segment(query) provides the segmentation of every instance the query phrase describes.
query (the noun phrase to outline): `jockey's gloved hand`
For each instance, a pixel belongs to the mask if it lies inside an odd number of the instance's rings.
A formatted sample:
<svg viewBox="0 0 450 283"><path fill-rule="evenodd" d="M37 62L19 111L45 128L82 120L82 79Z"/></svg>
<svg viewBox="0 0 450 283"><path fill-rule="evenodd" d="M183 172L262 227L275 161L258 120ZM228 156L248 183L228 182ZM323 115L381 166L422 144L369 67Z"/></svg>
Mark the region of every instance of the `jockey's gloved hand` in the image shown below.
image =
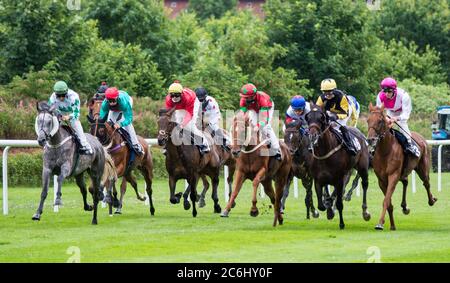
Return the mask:
<svg viewBox="0 0 450 283"><path fill-rule="evenodd" d="M114 126L115 129L118 129L122 127L117 123L115 123Z"/></svg>
<svg viewBox="0 0 450 283"><path fill-rule="evenodd" d="M328 115L328 119L331 121L335 121L333 122L337 121L337 117L336 114L329 112L326 114Z"/></svg>

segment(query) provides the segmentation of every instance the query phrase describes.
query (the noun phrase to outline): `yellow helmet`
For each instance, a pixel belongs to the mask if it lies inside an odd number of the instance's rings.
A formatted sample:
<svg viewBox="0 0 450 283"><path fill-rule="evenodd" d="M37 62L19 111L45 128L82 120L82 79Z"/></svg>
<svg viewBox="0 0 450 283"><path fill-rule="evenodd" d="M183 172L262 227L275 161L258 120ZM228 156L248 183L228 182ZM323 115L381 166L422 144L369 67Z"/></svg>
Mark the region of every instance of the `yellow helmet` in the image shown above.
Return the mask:
<svg viewBox="0 0 450 283"><path fill-rule="evenodd" d="M169 94L174 93L182 93L183 89L183 86L179 83L175 83L177 82L173 83L169 86Z"/></svg>
<svg viewBox="0 0 450 283"><path fill-rule="evenodd" d="M332 90L337 88L337 86L335 81L336 80L328 78L330 79L324 79L321 83L321 91L327 91Z"/></svg>

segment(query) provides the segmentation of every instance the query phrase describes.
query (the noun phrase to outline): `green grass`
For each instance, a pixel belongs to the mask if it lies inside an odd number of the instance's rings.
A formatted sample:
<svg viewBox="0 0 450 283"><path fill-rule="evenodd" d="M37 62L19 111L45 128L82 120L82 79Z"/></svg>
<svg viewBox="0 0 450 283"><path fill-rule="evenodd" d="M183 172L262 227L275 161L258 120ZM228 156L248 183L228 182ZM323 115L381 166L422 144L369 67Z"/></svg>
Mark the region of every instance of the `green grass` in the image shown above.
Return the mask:
<svg viewBox="0 0 450 283"><path fill-rule="evenodd" d="M51 206L53 195L48 196L41 222L34 222L30 219L37 206L40 195L40 188L10 188L10 212L9 216L0 216L0 262L65 262L72 256L66 252L70 246L80 247L81 262L366 262L370 256L368 249L373 246L380 248L381 262L450 262L450 220L448 212L450 196L450 178L444 175L443 192L437 192L436 175L432 175L432 191L439 200L434 207L428 207L425 191L417 180L417 194L408 193L408 203L411 210L410 215L402 215L400 205L401 191L399 186L394 195L395 214L397 231L389 231L388 218L384 231L374 231L381 210L382 194L376 184L376 177L371 172L368 205L373 218L367 223L361 217L361 197L354 196L351 202L344 202L344 219L347 227L342 232L338 227L338 217L328 222L323 212L318 219L305 220L304 191L301 187L299 199L294 199L292 189L287 204L284 225L272 228L273 211L269 207L269 198L259 198L260 215L256 218L250 217L250 181L246 182L237 200L237 207L232 210L229 218L220 218L218 214L213 214L212 201L208 195L206 207L200 209L197 218L193 218L190 211L184 211L182 204L175 205L169 204L168 180L157 180L154 184L155 217L149 217L148 207L136 199L133 191L128 189L122 215L111 217L107 216L107 208L99 210L99 225L94 226L90 224L92 214L82 210L82 200L78 188L72 184L63 186L63 206L58 213L54 213ZM221 181L219 198L223 209L223 185ZM179 182L180 189L185 183ZM140 182L140 192L144 188Z"/></svg>

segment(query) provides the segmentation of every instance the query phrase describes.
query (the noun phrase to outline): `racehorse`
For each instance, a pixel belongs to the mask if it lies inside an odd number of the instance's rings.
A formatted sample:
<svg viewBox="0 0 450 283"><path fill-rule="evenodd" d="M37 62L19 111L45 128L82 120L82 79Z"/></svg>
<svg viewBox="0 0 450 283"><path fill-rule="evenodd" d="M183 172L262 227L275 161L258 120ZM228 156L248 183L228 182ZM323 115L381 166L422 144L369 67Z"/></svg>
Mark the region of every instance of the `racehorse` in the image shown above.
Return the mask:
<svg viewBox="0 0 450 283"><path fill-rule="evenodd" d="M289 151L292 156L292 167L284 193L282 204L284 210L284 202L289 192L290 185L294 176L300 179L306 191L305 201L306 209L306 218L310 220L310 211L315 219L319 216L319 212L315 208L313 203L312 192L313 179L309 172L307 164L307 159L312 158L312 156L308 150L309 146L309 140L306 134L300 134L301 121L297 121L287 125L284 137L284 141L288 147Z"/></svg>
<svg viewBox="0 0 450 283"><path fill-rule="evenodd" d="M54 105L50 107L46 102L41 102L37 104L38 115L36 116L35 129L39 145L44 146L42 180L43 178L43 186L40 203L36 213L33 215L32 220L40 220L43 210L43 206L48 193L49 180L51 175L58 175L57 198L56 196L55 205L61 205L61 188L63 180L68 177L74 176L82 194L84 205L84 210L93 212L92 224L97 224L97 210L101 185L101 179L104 171L105 157L103 148L97 139L90 134L86 134L87 141L91 146L94 152L92 155L80 155L77 151L77 146L73 136L70 127L62 125L54 111L56 107ZM87 171L92 182L92 186L93 206L87 203L87 192L83 174Z"/></svg>
<svg viewBox="0 0 450 283"><path fill-rule="evenodd" d="M122 177L122 182L120 188L120 197L119 204L115 212L117 215L122 213L123 200L126 190L126 184L127 182L131 184L136 194L138 200L145 201L146 197L139 194L135 177L131 174L135 164L144 177L146 184L147 193L152 191L153 165L152 157L146 141L142 137L138 136L138 139L145 152L143 156L137 157L134 165L129 165L130 158L132 153L128 150L124 143L123 138L121 138L119 133L115 132L115 143L108 148L109 153L113 159L116 167L118 178ZM101 105L104 97L97 94L88 103L89 114L87 118L90 124L90 133L100 139L105 147L107 144L108 134L112 135L114 131L110 126L108 131L105 121L100 121L99 118ZM154 215L154 209L151 204L150 209L151 215ZM117 194L114 185L114 194Z"/></svg>
<svg viewBox="0 0 450 283"><path fill-rule="evenodd" d="M187 197L188 191L192 204L192 213L193 217L197 217L197 211L195 203L197 198L197 185L198 181L202 175L206 175L210 177L212 182L212 198L214 202L214 212L218 214L221 210L217 193L217 189L219 184L219 177L221 164L215 147L211 146L211 151L201 156L199 150L195 144L187 142L179 143L180 139L193 139L190 132L185 129L181 131L177 123L171 120L173 112L177 109L174 108L170 109L160 109L158 121L158 145L166 147L166 169L169 174L170 202L175 205L180 202L182 193L180 192L175 194L176 182L180 179L186 179L189 185L185 193ZM184 209L189 209L190 205L185 197ZM209 143L212 144L212 139L209 139Z"/></svg>
<svg viewBox="0 0 450 283"><path fill-rule="evenodd" d="M370 150L373 155L372 163L380 188L385 196L381 215L378 223L374 229L383 230L384 227L386 210L388 211L390 220L390 230L396 230L393 214L392 197L397 183L400 179L403 185L403 193L401 206L404 214L409 214L410 210L407 206L406 199L406 194L408 182L408 176L414 169L422 181L427 193L428 199L428 203L431 207L438 200L432 196L430 189L429 175L430 163L429 152L426 141L422 136L415 132L411 132L411 137L417 144L420 150L420 158L416 157L409 154L405 154L401 145L390 129L388 122L384 113L384 104L380 107L374 107L371 102L369 106L368 128L368 138Z"/></svg>
<svg viewBox="0 0 450 283"><path fill-rule="evenodd" d="M287 147L284 143L280 141L280 145L282 153L282 161L278 161L273 157L271 157L267 154L262 154L263 150L268 154L268 147L266 144L267 140L260 141L258 131L256 131L250 117L250 112L244 113L240 113L236 115L233 121L232 134L232 142L231 151L236 159L237 171L235 178L235 185L230 199L226 207L221 214L222 217L228 217L232 206L245 180L248 179L252 180L253 185L252 204L250 215L256 217L259 213L258 209L256 205L257 201L256 197L257 189L260 183L263 185L265 193L268 195L274 207L274 217L273 226L277 226L277 221L281 226L283 223L283 217L281 213L281 199L283 194L283 190L287 183L291 167L292 160ZM274 192L272 185L272 180L275 180L276 191ZM242 135L247 131L247 137L244 142Z"/></svg>
<svg viewBox="0 0 450 283"><path fill-rule="evenodd" d="M365 138L360 131L352 127L347 128L360 145L360 149L356 156L352 156L345 151L342 144L332 132L332 123L321 107L311 102L311 111L306 116L309 128L308 138L310 139L313 158L310 159L309 169L314 179L315 188L318 200L318 206L320 210L325 210L322 200L322 188L328 184L334 186L336 191L336 206L339 212L340 221L339 225L340 229L344 229L345 225L343 219L343 195L346 182L346 176L349 176L354 167L362 178L363 196L363 202L362 206L363 212L363 217L367 222L370 218L370 214L367 210L366 198L368 183L369 154ZM328 210L332 209L328 206Z"/></svg>

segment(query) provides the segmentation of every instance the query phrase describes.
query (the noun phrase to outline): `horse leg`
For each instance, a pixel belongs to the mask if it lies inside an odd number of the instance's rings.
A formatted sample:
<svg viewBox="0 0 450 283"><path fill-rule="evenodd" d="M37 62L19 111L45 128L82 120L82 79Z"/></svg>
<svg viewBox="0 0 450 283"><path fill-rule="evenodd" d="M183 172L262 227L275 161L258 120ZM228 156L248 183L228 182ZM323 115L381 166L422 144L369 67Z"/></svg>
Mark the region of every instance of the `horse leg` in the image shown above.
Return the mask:
<svg viewBox="0 0 450 283"><path fill-rule="evenodd" d="M352 182L352 185L350 189L345 196L345 201L350 201L352 196L353 191L355 190L358 184L360 177L359 173L358 172Z"/></svg>
<svg viewBox="0 0 450 283"><path fill-rule="evenodd" d="M396 230L394 219L393 211L393 207L392 202L388 207L388 212L390 220L390 230Z"/></svg>
<svg viewBox="0 0 450 283"><path fill-rule="evenodd" d="M108 203L108 208L109 216L112 216L113 199L112 194L112 181L108 180L105 182L105 186L107 190L106 202Z"/></svg>
<svg viewBox="0 0 450 283"><path fill-rule="evenodd" d="M90 173L91 181L93 185L94 192L93 193L93 205L94 207L92 223L93 225L97 225L97 217L99 198L99 190L101 186L101 179L103 171L103 168L104 164L101 164L101 166L102 170L97 171L93 170L90 170Z"/></svg>
<svg viewBox="0 0 450 283"><path fill-rule="evenodd" d="M282 199L281 200L281 213L284 214L285 204L287 198L289 194L289 192L290 186L294 176L291 173L288 178L288 180L285 187L283 191ZM308 214L309 216L309 213Z"/></svg>
<svg viewBox="0 0 450 283"><path fill-rule="evenodd" d="M380 216L379 222L376 226L375 229L379 230L383 230L383 226L385 222L385 218L386 212L391 204L391 201L392 195L395 189L395 187L398 181L400 176L398 175L401 173L397 173L390 175L388 178L387 188L382 192L385 192L385 197L383 201L383 205L382 212ZM392 219L391 224L391 228L393 224Z"/></svg>
<svg viewBox="0 0 450 283"><path fill-rule="evenodd" d="M145 201L146 200L146 196L141 196L141 194L139 193L137 184L135 176L134 176L131 171L126 178L127 178L128 182L129 181L133 188L135 192L137 199L141 201Z"/></svg>
<svg viewBox="0 0 450 283"><path fill-rule="evenodd" d="M434 204L437 200L432 194L430 190L429 173L429 164L428 160L424 161L421 160L418 166L415 171L417 172L419 176L422 181L425 188L427 192L429 206L433 206Z"/></svg>
<svg viewBox="0 0 450 283"><path fill-rule="evenodd" d="M190 178L189 185L189 186L191 190L190 194L190 198L192 203L192 213L193 217L196 217L197 215L196 204L197 194L196 187L198 182L199 176L195 175L194 176Z"/></svg>
<svg viewBox="0 0 450 283"><path fill-rule="evenodd" d="M222 212L220 216L223 217L228 217L231 209L231 207L240 191L244 182L245 181L244 176L241 171L238 170L237 174L236 175L236 180L235 185L230 198L225 209Z"/></svg>
<svg viewBox="0 0 450 283"><path fill-rule="evenodd" d="M44 167L42 174L43 186L41 194L41 198L40 201L39 206L36 212L32 217L32 220L40 220L41 215L43 212L43 206L46 198L48 194L48 190L51 172L51 169L45 168Z"/></svg>
<svg viewBox="0 0 450 283"><path fill-rule="evenodd" d="M325 195L325 205L327 213L327 218L328 220L332 220L334 218L335 214L334 201L336 198L336 193L337 189L334 187L333 186L334 189L332 193L330 195L329 189L329 185L327 185L324 187Z"/></svg>
<svg viewBox="0 0 450 283"><path fill-rule="evenodd" d="M76 176L76 183L80 189L81 194L82 194L84 206L84 210L87 211L91 211L93 210L93 206L88 204L87 201L87 191L83 176L83 174L79 174L81 175Z"/></svg>
<svg viewBox="0 0 450 283"><path fill-rule="evenodd" d="M281 200L283 196L283 191L286 186L289 177L289 173L284 173L289 170L287 165L284 169L282 167L280 171L285 171L283 172L279 172L275 180L275 192L274 213L274 219L273 226L275 227L278 221L279 225L283 225L283 216L281 213Z"/></svg>
<svg viewBox="0 0 450 283"><path fill-rule="evenodd" d="M155 210L152 198L152 176L151 172L147 167L143 166L140 171L144 177L146 186L146 191L149 199L150 209L150 215L154 216Z"/></svg>
<svg viewBox="0 0 450 283"><path fill-rule="evenodd" d="M230 200L232 192L232 188L233 178L235 170L235 165L231 165L233 166L228 166L229 170L229 174L227 180L228 187L229 193L228 191L229 198ZM233 200L233 202L230 208L234 208L236 204Z"/></svg>
<svg viewBox="0 0 450 283"><path fill-rule="evenodd" d="M121 210L123 206L123 199L126 192L127 180L125 176L122 178L122 182L120 188L120 194L119 207L116 209L115 214L122 214Z"/></svg>
<svg viewBox="0 0 450 283"><path fill-rule="evenodd" d="M362 212L363 218L365 221L369 221L371 217L371 216L367 208L367 200L368 180L368 169L363 169L358 172L357 176L361 176L362 181L363 195Z"/></svg>
<svg viewBox="0 0 450 283"><path fill-rule="evenodd" d="M205 206L206 205L205 201L205 197L207 192L209 188L209 183L205 175L202 175L201 177L203 185L203 189L198 201L199 201L199 207L201 208ZM219 214L221 210L219 210L218 212ZM214 192L213 193L214 195Z"/></svg>
<svg viewBox="0 0 450 283"><path fill-rule="evenodd" d="M325 211L326 209L326 208L323 202L323 189L322 185L317 182L317 180L314 180L314 184L317 198L318 202L318 209L321 211Z"/></svg>
<svg viewBox="0 0 450 283"><path fill-rule="evenodd" d="M189 185L189 179L188 181L188 186L185 190L183 194L184 204L183 202L184 208L185 210L189 210L191 206L189 201L189 197L191 193L191 189L192 190L190 183Z"/></svg>
<svg viewBox="0 0 450 283"><path fill-rule="evenodd" d="M118 208L120 206L120 202L118 198L117 197L116 181L113 181L112 185L113 193L113 207Z"/></svg>
<svg viewBox="0 0 450 283"><path fill-rule="evenodd" d="M310 216L309 212L312 213L313 218L317 218L319 217L319 213L315 208L313 202L312 183L312 178L308 176L304 176L301 180L306 192L305 200L305 204L307 209L307 219L310 219L309 214Z"/></svg>
<svg viewBox="0 0 450 283"><path fill-rule="evenodd" d="M400 180L403 186L402 201L401 205L403 213L406 215L408 215L410 213L410 209L407 206L406 198L408 182L408 178L407 177L401 180Z"/></svg>
<svg viewBox="0 0 450 283"><path fill-rule="evenodd" d="M345 226L343 218L343 200L344 182L340 183L342 184L337 184L339 185L335 188L336 194L336 206L338 210L339 214L339 226L341 230L345 228Z"/></svg>
<svg viewBox="0 0 450 283"><path fill-rule="evenodd" d="M214 213L219 213L221 212L221 208L219 204L218 192L219 178L219 173L220 175L219 169L211 179L212 183L212 197L214 204Z"/></svg>
<svg viewBox="0 0 450 283"><path fill-rule="evenodd" d="M252 185L253 185L252 202L252 206L250 211L250 215L254 217L258 216L259 214L259 212L257 206L256 207L257 201L257 190L260 183L266 172L266 171L265 167L262 167L258 172L253 180Z"/></svg>

